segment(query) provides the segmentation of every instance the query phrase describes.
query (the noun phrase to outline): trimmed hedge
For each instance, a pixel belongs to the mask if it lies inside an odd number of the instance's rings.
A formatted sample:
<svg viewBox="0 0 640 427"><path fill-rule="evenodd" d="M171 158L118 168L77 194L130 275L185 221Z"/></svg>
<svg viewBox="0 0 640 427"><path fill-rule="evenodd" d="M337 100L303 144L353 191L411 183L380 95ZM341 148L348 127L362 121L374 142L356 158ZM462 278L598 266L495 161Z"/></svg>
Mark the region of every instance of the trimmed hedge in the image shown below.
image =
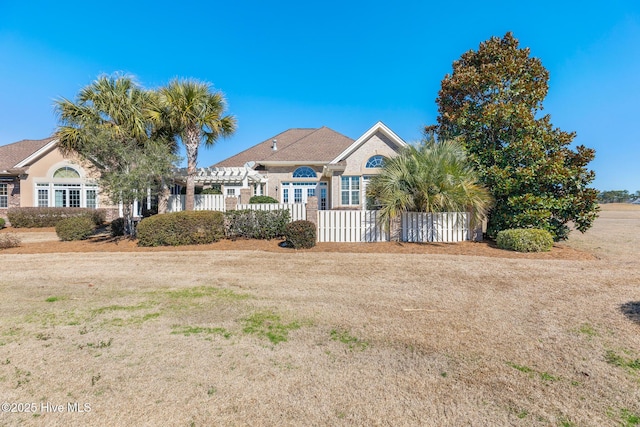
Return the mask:
<svg viewBox="0 0 640 427"><path fill-rule="evenodd" d="M14 233L4 233L0 235L0 249L6 249L15 247L19 247L21 243L20 237Z"/></svg>
<svg viewBox="0 0 640 427"><path fill-rule="evenodd" d="M316 225L312 222L304 220L299 220L287 224L285 232L286 241L295 249L304 248L311 248L315 246L317 237L316 232Z"/></svg>
<svg viewBox="0 0 640 427"><path fill-rule="evenodd" d="M553 237L548 231L540 229L510 229L498 232L496 239L496 243L499 248L521 252L543 252L550 251L553 245Z"/></svg>
<svg viewBox="0 0 640 427"><path fill-rule="evenodd" d="M4 228L5 224L5 222L4 218L0 218L0 229Z"/></svg>
<svg viewBox="0 0 640 427"><path fill-rule="evenodd" d="M249 201L249 204L274 203L279 203L275 198L268 196L252 196Z"/></svg>
<svg viewBox="0 0 640 427"><path fill-rule="evenodd" d="M6 214L13 228L30 228L55 227L59 221L72 217L84 217L90 219L96 227L105 222L106 216L106 211L99 209L77 208L36 207L21 207L17 208L9 208Z"/></svg>
<svg viewBox="0 0 640 427"><path fill-rule="evenodd" d="M225 213L225 225L227 237L231 239L243 238L252 239L265 239L269 240L285 235L285 229L290 220L290 214L287 209L270 211L244 210L229 211Z"/></svg>
<svg viewBox="0 0 640 427"><path fill-rule="evenodd" d="M63 241L73 241L86 239L94 233L95 229L95 225L93 221L86 217L70 217L58 221L55 227L57 236Z"/></svg>
<svg viewBox="0 0 640 427"><path fill-rule="evenodd" d="M152 216L144 219L137 225L138 246L171 246L214 243L220 240L225 235L224 216L221 212L213 211L183 211Z"/></svg>

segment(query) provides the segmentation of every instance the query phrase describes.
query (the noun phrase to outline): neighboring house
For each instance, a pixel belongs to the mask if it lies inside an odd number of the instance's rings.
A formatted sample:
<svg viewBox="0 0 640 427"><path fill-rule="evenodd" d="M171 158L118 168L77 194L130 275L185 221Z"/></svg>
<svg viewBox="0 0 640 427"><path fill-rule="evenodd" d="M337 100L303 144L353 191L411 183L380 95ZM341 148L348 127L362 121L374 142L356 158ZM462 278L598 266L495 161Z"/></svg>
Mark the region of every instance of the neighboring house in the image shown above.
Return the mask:
<svg viewBox="0 0 640 427"><path fill-rule="evenodd" d="M101 203L98 186L94 178L88 169L82 166L80 161L63 155L57 147L57 139L51 137L46 139L36 140L24 140L11 144L0 146L0 216L5 217L7 209L13 207L78 207L89 208L108 207Z"/></svg>
<svg viewBox="0 0 640 427"><path fill-rule="evenodd" d="M290 129L220 162L210 168L201 168L196 179L196 186L218 186L226 196L239 196L241 188L251 188L251 195L268 195L283 203L305 203L308 196L318 196L318 209L363 209L366 204L364 195L370 177L379 173L385 158L393 156L407 144L385 125L379 121L361 136L354 140L326 127L315 129Z"/></svg>

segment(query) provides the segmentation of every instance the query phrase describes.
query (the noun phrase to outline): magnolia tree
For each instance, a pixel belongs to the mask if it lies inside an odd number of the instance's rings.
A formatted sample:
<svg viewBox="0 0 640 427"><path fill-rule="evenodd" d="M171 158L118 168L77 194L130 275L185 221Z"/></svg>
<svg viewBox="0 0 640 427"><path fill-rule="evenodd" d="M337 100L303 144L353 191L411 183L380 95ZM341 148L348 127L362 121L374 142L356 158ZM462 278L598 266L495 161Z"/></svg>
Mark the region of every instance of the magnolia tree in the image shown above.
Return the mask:
<svg viewBox="0 0 640 427"><path fill-rule="evenodd" d="M596 174L586 167L595 155L595 150L579 145L573 150L570 146L576 134L553 128L549 115L540 116L543 101L547 94L549 74L539 59L530 56L529 48L519 48L519 43L510 32L501 39L494 37L480 44L478 51L470 50L453 63L453 72L443 79L437 101L439 113L438 125L433 127L443 139L457 138L461 141L482 183L491 190L495 203L488 220L488 235L494 238L499 230L515 228L541 228L550 231L556 240L566 239L569 232L568 222L572 222L579 231L583 232L590 228L597 215L597 191L589 186Z"/></svg>

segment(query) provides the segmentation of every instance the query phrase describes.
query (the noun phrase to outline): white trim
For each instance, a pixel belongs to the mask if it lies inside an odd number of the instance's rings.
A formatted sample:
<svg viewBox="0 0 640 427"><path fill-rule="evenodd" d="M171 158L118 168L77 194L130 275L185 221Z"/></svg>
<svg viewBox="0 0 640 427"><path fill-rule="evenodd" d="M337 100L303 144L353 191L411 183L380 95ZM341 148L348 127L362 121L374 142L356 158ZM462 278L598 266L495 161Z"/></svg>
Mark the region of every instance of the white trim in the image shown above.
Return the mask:
<svg viewBox="0 0 640 427"><path fill-rule="evenodd" d="M265 166L297 166L295 165L304 166L322 166L327 164L327 161L313 160L306 160L284 161L270 161L260 161L256 163Z"/></svg>
<svg viewBox="0 0 640 427"><path fill-rule="evenodd" d="M368 130L352 144L328 164L333 165L343 160L351 154L373 136L377 132L381 132L386 136L396 145L401 148L407 145L406 142L380 121L379 121Z"/></svg>
<svg viewBox="0 0 640 427"><path fill-rule="evenodd" d="M58 141L58 139L54 139L41 148L16 165L15 168L20 168L24 167L41 156L49 151L54 148Z"/></svg>

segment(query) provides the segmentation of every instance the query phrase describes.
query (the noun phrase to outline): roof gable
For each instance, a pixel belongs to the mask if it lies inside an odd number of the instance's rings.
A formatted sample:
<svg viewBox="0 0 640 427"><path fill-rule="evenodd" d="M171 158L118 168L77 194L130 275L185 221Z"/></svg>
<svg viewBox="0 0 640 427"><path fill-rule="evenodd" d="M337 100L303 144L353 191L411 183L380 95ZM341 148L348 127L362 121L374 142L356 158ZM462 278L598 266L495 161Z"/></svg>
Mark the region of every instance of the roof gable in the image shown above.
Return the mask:
<svg viewBox="0 0 640 427"><path fill-rule="evenodd" d="M327 163L347 147L352 144L353 140L325 126L317 129L290 129L264 141L216 164L215 167L238 167L250 162L261 164L294 163ZM273 140L276 140L276 150L273 149Z"/></svg>
<svg viewBox="0 0 640 427"><path fill-rule="evenodd" d="M343 161L364 144L374 135L379 132L386 136L390 141L393 144L399 149L407 146L406 142L385 125L379 121L337 156L331 160L330 164L334 165Z"/></svg>
<svg viewBox="0 0 640 427"><path fill-rule="evenodd" d="M37 140L24 140L10 144L0 146L0 172L8 172L12 170L26 167L42 155L54 148L57 141L54 137Z"/></svg>

